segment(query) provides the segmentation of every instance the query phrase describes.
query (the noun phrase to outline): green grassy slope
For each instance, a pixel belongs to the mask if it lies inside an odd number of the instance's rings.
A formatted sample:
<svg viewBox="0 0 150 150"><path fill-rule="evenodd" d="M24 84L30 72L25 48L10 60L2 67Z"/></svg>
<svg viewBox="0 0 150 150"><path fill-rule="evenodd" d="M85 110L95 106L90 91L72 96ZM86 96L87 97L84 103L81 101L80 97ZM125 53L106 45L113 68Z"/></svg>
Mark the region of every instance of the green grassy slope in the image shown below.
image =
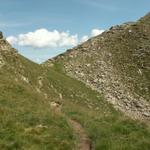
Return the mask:
<svg viewBox="0 0 150 150"><path fill-rule="evenodd" d="M63 64L55 63L54 66L49 69L47 76L51 85L53 85L57 92L62 94L63 99L61 101L63 106L62 111L68 116L66 117L72 118L80 122L81 124L86 130L88 134L92 141L93 149L98 150L148 150L150 147L150 128L146 125L137 121L134 121L130 119L114 109L113 107L104 100L103 96L96 92L92 90L81 82L66 75L63 70Z"/></svg>
<svg viewBox="0 0 150 150"><path fill-rule="evenodd" d="M5 150L22 150L20 149L29 150L69 150L74 149L75 145L79 138L75 134L70 124L68 123L67 118L72 118L78 120L85 129L92 142L93 149L97 150L101 149L105 150L109 149L113 150L124 150L128 149L135 150L148 150L150 147L149 137L150 139L150 131L149 127L141 123L129 119L120 113L113 109L111 105L104 101L103 96L87 87L82 83L67 76L62 70L62 64L55 64L52 68L42 67L30 61L19 55L13 62L8 59L6 64L0 70L0 123L0 149ZM63 115L55 113L50 107L48 101L60 101L62 104L62 113ZM38 76L45 78L43 79L44 86L39 88L38 81ZM22 75L27 78L29 82L24 81L20 75ZM48 96L45 98L42 93L47 93ZM41 92L36 91L37 86Z"/></svg>
<svg viewBox="0 0 150 150"><path fill-rule="evenodd" d="M68 125L67 121L64 117L57 114L52 111L48 102L52 101L54 97L51 93L54 93L53 89L49 89L52 92L48 92L48 85L45 84L45 87L40 87L38 84L38 77L42 75L44 71L41 66L34 63L28 60L20 55L16 53L11 49L8 51L2 51L0 48L0 55L5 65L0 68L0 130L0 150L50 150L70 150L74 145L74 139L71 127ZM47 92L47 98L43 96L43 91ZM36 89L40 89L37 91Z"/></svg>
<svg viewBox="0 0 150 150"><path fill-rule="evenodd" d="M50 68L45 65L41 66L32 62L15 52L15 50L9 46L6 41L0 39L0 115L0 150L74 150L78 137L75 133L71 125L68 121L68 117L77 120L84 128L92 142L92 146L94 150L150 150L150 127L147 125L138 121L130 119L122 114L121 112L114 109L111 104L107 103L103 96L99 93L86 86L85 84L75 79L68 76L64 71L64 60L55 63ZM49 104L54 101L59 101L62 105L62 113L55 112ZM70 61L74 60L78 65L80 59L85 57L81 56L74 59L67 57L65 61ZM119 53L119 47L118 50L119 64L117 64L116 71L121 69L120 63L122 58ZM96 58L86 57L83 62L88 60L92 62ZM146 76L143 77L136 77L142 81L149 80ZM93 56L88 50L87 54ZM129 68L125 68L127 73ZM109 42L107 38L105 43ZM9 50L3 50L9 47ZM113 61L113 65L117 62ZM147 95L144 97L148 97L148 93ZM111 48L107 50L111 50Z"/></svg>

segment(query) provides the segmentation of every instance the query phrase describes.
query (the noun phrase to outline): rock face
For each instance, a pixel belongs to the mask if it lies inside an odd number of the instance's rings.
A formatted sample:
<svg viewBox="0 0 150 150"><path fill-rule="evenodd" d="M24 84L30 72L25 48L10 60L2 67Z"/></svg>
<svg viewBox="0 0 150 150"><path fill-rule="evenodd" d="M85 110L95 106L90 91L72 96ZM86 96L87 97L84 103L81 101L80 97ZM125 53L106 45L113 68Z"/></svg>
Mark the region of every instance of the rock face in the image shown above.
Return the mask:
<svg viewBox="0 0 150 150"><path fill-rule="evenodd" d="M69 50L65 53L58 56L53 59L48 61L46 64L50 65L53 62L59 62L64 64L64 69L70 76L74 77L83 82L94 89L104 94L106 100L113 104L115 108L120 110L133 118L143 119L150 120L150 23L150 13L136 22L132 22L110 28L109 30L96 37L89 40L81 45L78 46L73 49Z"/></svg>
<svg viewBox="0 0 150 150"><path fill-rule="evenodd" d="M0 39L3 39L3 34L0 30Z"/></svg>
<svg viewBox="0 0 150 150"><path fill-rule="evenodd" d="M12 46L3 38L3 34L4 33L0 32L0 67L4 67L3 66L8 64L8 62L13 63L11 62L15 62L16 57L18 57L18 53L16 49L12 48Z"/></svg>
<svg viewBox="0 0 150 150"><path fill-rule="evenodd" d="M29 83L27 76L26 74L25 76L25 68L24 70L25 66L21 63L22 59L24 59L23 56L19 55L18 51L14 48L7 42L3 36L3 34L4 33L0 32L0 73L3 72L3 68L4 70L6 69L10 71L10 72L12 71L15 75L15 76L14 80L18 81L18 79L27 83Z"/></svg>

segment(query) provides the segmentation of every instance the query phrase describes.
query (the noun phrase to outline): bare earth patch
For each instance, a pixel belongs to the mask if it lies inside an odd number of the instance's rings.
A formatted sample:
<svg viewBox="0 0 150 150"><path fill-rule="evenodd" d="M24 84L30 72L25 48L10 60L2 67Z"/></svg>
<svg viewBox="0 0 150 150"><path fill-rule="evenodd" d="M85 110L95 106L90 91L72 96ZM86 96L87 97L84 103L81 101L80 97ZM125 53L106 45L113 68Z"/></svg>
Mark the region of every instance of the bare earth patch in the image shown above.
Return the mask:
<svg viewBox="0 0 150 150"><path fill-rule="evenodd" d="M70 119L69 118L69 122L73 128L75 132L78 136L79 137L79 141L77 145L77 149L80 150L91 150L91 142L83 127L82 128L81 124L74 120Z"/></svg>

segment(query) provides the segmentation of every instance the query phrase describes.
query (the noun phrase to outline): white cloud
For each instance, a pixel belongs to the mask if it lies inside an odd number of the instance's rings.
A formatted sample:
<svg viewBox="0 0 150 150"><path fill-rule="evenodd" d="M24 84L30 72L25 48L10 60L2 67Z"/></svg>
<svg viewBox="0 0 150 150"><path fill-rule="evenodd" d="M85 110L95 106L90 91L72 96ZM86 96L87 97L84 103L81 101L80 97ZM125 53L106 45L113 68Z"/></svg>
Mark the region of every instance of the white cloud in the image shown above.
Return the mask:
<svg viewBox="0 0 150 150"><path fill-rule="evenodd" d="M26 46L37 48L62 48L75 46L79 44L80 43L86 42L89 38L96 36L104 32L104 30L98 29L92 29L90 35L85 35L79 39L77 34L73 35L70 35L69 31L65 32L60 32L56 30L52 31L48 31L47 29L38 29L33 32L29 32L25 34L20 34L17 36L11 36L7 37L7 41L11 44L13 45Z"/></svg>
<svg viewBox="0 0 150 150"><path fill-rule="evenodd" d="M85 42L90 38L86 35L81 38L81 42Z"/></svg>
<svg viewBox="0 0 150 150"><path fill-rule="evenodd" d="M11 44L15 44L17 42L17 38L13 36L9 36L9 38L8 36L6 40Z"/></svg>
<svg viewBox="0 0 150 150"><path fill-rule="evenodd" d="M24 34L21 34L16 37L12 36L8 37L7 40L9 42L12 44L15 44L21 46L28 46L38 48L50 48L59 47L72 46L76 46L78 43L78 35L70 35L70 33L68 32L60 32L56 30L52 31L48 31L47 29L38 29L38 30Z"/></svg>
<svg viewBox="0 0 150 150"><path fill-rule="evenodd" d="M92 29L91 34L92 37L96 36L104 32L104 30L98 29Z"/></svg>
<svg viewBox="0 0 150 150"><path fill-rule="evenodd" d="M92 29L91 31L91 35L87 36L89 35L85 35L81 38L80 42L82 43L85 42L90 38L101 34L105 31L101 29Z"/></svg>

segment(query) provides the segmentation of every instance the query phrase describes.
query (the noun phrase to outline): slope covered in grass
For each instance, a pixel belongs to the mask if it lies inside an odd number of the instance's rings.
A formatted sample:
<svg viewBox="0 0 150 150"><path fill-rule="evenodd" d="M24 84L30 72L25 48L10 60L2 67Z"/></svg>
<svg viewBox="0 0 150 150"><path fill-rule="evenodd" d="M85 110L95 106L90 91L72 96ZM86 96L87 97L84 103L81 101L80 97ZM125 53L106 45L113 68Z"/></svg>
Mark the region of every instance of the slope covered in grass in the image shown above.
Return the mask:
<svg viewBox="0 0 150 150"><path fill-rule="evenodd" d="M18 54L16 50L11 47L4 39L0 39L0 149L3 150L57 150L70 150L74 145L74 141L73 132L67 121L64 117L59 115L52 111L49 104L54 98L54 91L50 87L46 81L47 80L42 78L43 70L41 66L34 63L28 60L22 56Z"/></svg>
<svg viewBox="0 0 150 150"><path fill-rule="evenodd" d="M93 149L98 150L128 150L126 149L133 150L148 150L150 147L150 128L146 125L137 121L134 121L125 116L121 113L113 108L110 104L105 101L104 97L97 92L88 87L81 82L66 75L63 69L63 64L55 63L54 66L49 68L47 75L47 77L53 88L57 90L57 94L58 93L62 95L62 99L60 100L62 104L62 110L66 115L69 118L76 120L81 123L81 124L85 129L89 136L92 142Z"/></svg>
<svg viewBox="0 0 150 150"><path fill-rule="evenodd" d="M68 121L69 119L73 119L80 123L87 133L87 134L91 140L93 149L99 150L100 149L112 149L118 150L122 149L145 150L149 149L150 145L149 139L150 137L150 131L148 126L131 120L124 116L105 101L103 96L75 79L71 78L64 73L62 69L62 64L57 63L52 67L42 67L26 59L14 51L10 49L10 51L0 51L3 63L0 69L0 123L0 149L5 150L50 150L70 150L76 147L78 140L78 135L76 135L71 125ZM53 101L59 101L62 105L62 113L58 114L48 105Z"/></svg>
<svg viewBox="0 0 150 150"><path fill-rule="evenodd" d="M120 110L131 117L146 120L150 120L150 62L150 13L136 22L126 23L122 25L113 26L108 30L97 36L74 48L69 50L65 53L58 56L46 62L46 66L54 62L59 62L63 64L64 71L70 76L77 79L82 81L87 85L95 89L99 92L104 94L106 100L113 104L115 108Z"/></svg>
<svg viewBox="0 0 150 150"><path fill-rule="evenodd" d="M72 132L65 118L59 116L51 111L47 101L40 95L36 93L33 89L18 83L18 84L12 82L7 79L0 83L0 123L1 121L0 128L0 149L5 150L11 149L11 150L15 149L22 150L20 149L31 150L39 150L44 149L42 150L55 149L66 149L70 150L73 144L74 146Z"/></svg>
<svg viewBox="0 0 150 150"><path fill-rule="evenodd" d="M149 125L136 120L132 120L117 110L109 103L105 100L113 100L114 93L123 93L118 90L129 77L131 81L131 87L128 81L125 84L121 90L124 90L123 94L126 93L126 89L138 86L143 85L146 87L149 80L147 67L149 62L145 54L149 53L149 47L145 39L142 45L143 46L147 45L144 49L144 54L136 56L137 58L131 57L137 43L134 39L142 42L140 37L144 30L144 35L142 39L149 38L149 34L145 30L149 30L149 22L145 23L143 19L134 25L127 25L111 29L100 36L96 37L81 45L66 54L58 57L55 61L47 63L43 65L39 65L32 62L17 53L18 52L14 49L0 35L0 122L0 149L5 150L74 150L79 140L79 135L75 133L73 127L69 121L71 118L81 124L92 144L92 148L95 150L150 150L150 129ZM127 107L131 101L126 101L126 105L123 105L126 99L133 95L129 95L123 99L121 98L117 104L123 108L128 109L129 111L133 109L133 104ZM136 74L134 70L136 70L145 63L145 70L141 70L144 76L140 76L141 72L133 79ZM57 111L51 107L52 102L60 104L59 111ZM136 94L142 95L146 102L149 94L143 95L138 87ZM101 94L93 89L104 89ZM140 33L129 35L136 31L141 31ZM142 63L138 65L138 58L140 58ZM129 40L133 40L134 45L130 44ZM112 93L112 87L117 92ZM138 104L136 104L139 108L144 107ZM123 77L126 72L127 79ZM127 48L127 52L121 52ZM136 80L142 81L137 84ZM149 115L146 110L145 116ZM117 40L121 41L116 45ZM117 82L113 83L117 77ZM84 81L86 85L82 82L78 80ZM149 18L149 14L145 19ZM130 93L134 93L134 89ZM133 63L133 69L131 69ZM106 92L109 94L106 96ZM141 24L143 25L141 29Z"/></svg>

